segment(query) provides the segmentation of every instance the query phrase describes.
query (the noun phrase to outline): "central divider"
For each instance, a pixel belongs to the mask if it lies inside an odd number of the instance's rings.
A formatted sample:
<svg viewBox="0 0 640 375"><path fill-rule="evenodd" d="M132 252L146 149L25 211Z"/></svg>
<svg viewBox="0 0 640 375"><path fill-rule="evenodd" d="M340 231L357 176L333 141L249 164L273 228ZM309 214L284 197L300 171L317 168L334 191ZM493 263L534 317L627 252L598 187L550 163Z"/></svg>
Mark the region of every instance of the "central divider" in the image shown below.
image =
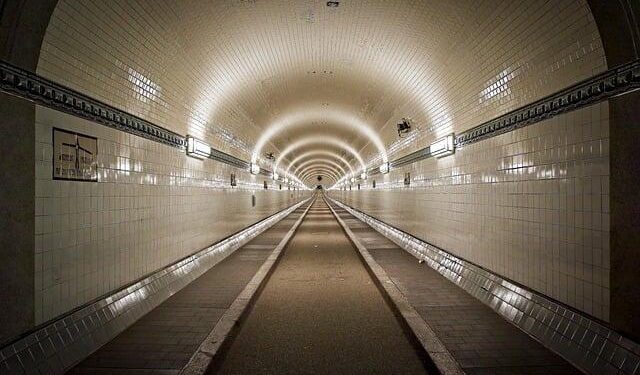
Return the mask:
<svg viewBox="0 0 640 375"><path fill-rule="evenodd" d="M330 203L323 199L344 231L358 251L363 261L367 266L370 273L375 278L380 289L387 295L403 322L419 341L421 346L428 354L441 374L448 375L462 375L464 372L458 363L438 338L435 333L413 307L384 270L369 253L365 246L363 246L346 223L336 212Z"/></svg>
<svg viewBox="0 0 640 375"><path fill-rule="evenodd" d="M316 197L314 196L306 209L272 252L257 272L223 315L192 357L186 366L180 372L181 375L199 375L205 373L216 355L231 333L233 329L242 317L247 312L247 308L253 300L257 292L271 272L278 260L282 251L288 243L305 217L309 210L315 202Z"/></svg>
<svg viewBox="0 0 640 375"><path fill-rule="evenodd" d="M239 328L233 332L233 339L226 341L222 351L218 342L214 360L207 373L232 374L307 374L311 373L360 374L421 374L438 372L431 360L409 331L404 330L390 305L375 284L348 238L343 232L323 198L318 198L313 203L300 226L273 271L243 318Z"/></svg>

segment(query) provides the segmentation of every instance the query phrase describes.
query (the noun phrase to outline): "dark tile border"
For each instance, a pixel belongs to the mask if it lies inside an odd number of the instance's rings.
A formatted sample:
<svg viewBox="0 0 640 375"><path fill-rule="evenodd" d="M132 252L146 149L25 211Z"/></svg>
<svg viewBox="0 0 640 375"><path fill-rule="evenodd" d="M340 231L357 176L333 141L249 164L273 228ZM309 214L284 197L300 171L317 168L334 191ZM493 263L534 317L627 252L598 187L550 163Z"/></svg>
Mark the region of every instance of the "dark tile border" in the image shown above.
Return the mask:
<svg viewBox="0 0 640 375"><path fill-rule="evenodd" d="M111 128L170 146L182 149L186 148L186 137L148 121L70 88L36 74L12 65L0 60L0 90L7 93L62 112L107 126ZM241 169L248 170L250 165L248 162L218 150L213 149L209 158ZM265 171L266 176L271 172Z"/></svg>
<svg viewBox="0 0 640 375"><path fill-rule="evenodd" d="M186 146L186 138L183 136L72 89L0 60L0 90L50 108L73 115L151 140L182 149ZM581 108L636 90L640 88L640 58L596 75L550 95L460 133L455 138L456 149L527 126L570 111ZM428 146L390 162L390 168L396 168L431 157ZM213 148L209 158L241 169L248 170L250 163ZM368 169L368 175L374 175L380 173L377 166ZM261 168L260 175L271 176L271 171Z"/></svg>

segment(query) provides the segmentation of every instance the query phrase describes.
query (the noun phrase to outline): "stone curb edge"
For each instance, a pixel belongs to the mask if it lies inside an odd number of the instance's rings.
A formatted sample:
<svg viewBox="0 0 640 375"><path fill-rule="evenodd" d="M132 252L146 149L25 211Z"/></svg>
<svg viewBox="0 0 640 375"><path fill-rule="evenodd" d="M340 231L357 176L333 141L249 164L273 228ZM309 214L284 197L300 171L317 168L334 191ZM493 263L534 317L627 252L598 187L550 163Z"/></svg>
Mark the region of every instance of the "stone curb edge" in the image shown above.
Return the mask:
<svg viewBox="0 0 640 375"><path fill-rule="evenodd" d="M186 365L179 373L181 375L201 375L206 373L214 358L237 324L256 296L256 293L272 270L283 250L288 243L303 220L316 199L313 199L302 214L268 257L257 272L223 315Z"/></svg>
<svg viewBox="0 0 640 375"><path fill-rule="evenodd" d="M444 375L461 375L465 373L459 364L438 338L432 329L411 305L406 297L388 276L384 270L375 260L360 242L342 219L335 211L331 204L325 200L330 209L345 232L362 256L365 261L366 265L377 279L379 283L384 289L400 314L420 342L422 346L434 363L440 373Z"/></svg>

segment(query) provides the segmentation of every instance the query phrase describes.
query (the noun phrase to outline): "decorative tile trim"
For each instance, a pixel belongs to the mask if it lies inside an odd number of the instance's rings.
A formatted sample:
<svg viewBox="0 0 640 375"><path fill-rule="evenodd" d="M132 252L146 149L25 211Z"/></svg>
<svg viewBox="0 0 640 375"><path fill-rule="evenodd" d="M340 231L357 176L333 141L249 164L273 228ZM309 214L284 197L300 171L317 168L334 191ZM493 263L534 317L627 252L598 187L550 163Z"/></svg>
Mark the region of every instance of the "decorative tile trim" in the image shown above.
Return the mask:
<svg viewBox="0 0 640 375"><path fill-rule="evenodd" d="M27 335L0 349L0 374L30 374L34 373L61 374L111 340L143 316L238 249L291 213L310 199L308 198L258 222L215 244L164 268L143 279L128 286L105 298L98 300L46 324Z"/></svg>
<svg viewBox="0 0 640 375"><path fill-rule="evenodd" d="M36 74L11 65L0 60L0 90L5 92L50 108L105 125L112 128L140 136L144 138L179 148L184 147L186 141L183 136L166 129L69 88L63 86Z"/></svg>
<svg viewBox="0 0 640 375"><path fill-rule="evenodd" d="M557 115L567 113L636 90L640 88L640 58L628 63L604 72L577 83L569 87L467 130L457 135L455 139L456 149L496 136L548 119ZM390 167L395 168L420 161L430 157L429 146L390 162ZM375 169L370 169L372 176L380 173Z"/></svg>
<svg viewBox="0 0 640 375"><path fill-rule="evenodd" d="M209 158L210 159L218 161L248 171L250 167L250 163L218 150L212 148Z"/></svg>
<svg viewBox="0 0 640 375"><path fill-rule="evenodd" d="M609 70L577 83L565 89L545 97L494 119L486 122L457 135L455 141L456 147L460 147L515 130L520 128L552 117L561 114L585 107L640 88L640 60L635 60L631 62Z"/></svg>
<svg viewBox="0 0 640 375"><path fill-rule="evenodd" d="M430 147L428 146L422 149L421 149L397 159L390 162L389 164L390 168L395 168L400 167L404 165L410 164L416 161L425 159L431 156L430 151Z"/></svg>
<svg viewBox="0 0 640 375"><path fill-rule="evenodd" d="M640 345L628 339L589 317L533 291L518 285L472 263L458 257L332 198L327 197L335 204L370 226L419 259L423 259L430 266L445 277L490 307L508 321L586 373L591 374L640 374Z"/></svg>
<svg viewBox="0 0 640 375"><path fill-rule="evenodd" d="M139 136L146 139L182 149L186 146L186 137L112 106L77 91L54 82L39 75L0 61L0 90L7 93L62 112L107 126L114 129ZM245 170L249 169L249 163L238 158L218 150L212 149L209 158Z"/></svg>

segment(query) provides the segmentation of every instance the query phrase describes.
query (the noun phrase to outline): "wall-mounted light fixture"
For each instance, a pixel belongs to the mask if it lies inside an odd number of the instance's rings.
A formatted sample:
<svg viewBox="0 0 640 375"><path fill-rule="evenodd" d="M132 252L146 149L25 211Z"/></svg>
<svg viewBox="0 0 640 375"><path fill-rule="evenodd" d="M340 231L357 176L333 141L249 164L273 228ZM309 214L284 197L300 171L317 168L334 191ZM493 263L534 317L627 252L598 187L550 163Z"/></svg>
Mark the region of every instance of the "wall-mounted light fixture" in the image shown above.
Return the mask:
<svg viewBox="0 0 640 375"><path fill-rule="evenodd" d="M252 163L250 165L250 170L251 174L252 174L256 175L260 173L260 166L256 164Z"/></svg>
<svg viewBox="0 0 640 375"><path fill-rule="evenodd" d="M353 176L350 180L353 184L356 180Z"/></svg>
<svg viewBox="0 0 640 375"><path fill-rule="evenodd" d="M362 180L366 180L367 179L367 175L366 172L362 172L360 176L360 177Z"/></svg>
<svg viewBox="0 0 640 375"><path fill-rule="evenodd" d="M274 171L272 176L274 181L275 180L277 181L279 179L279 175L275 172Z"/></svg>
<svg viewBox="0 0 640 375"><path fill-rule="evenodd" d="M385 174L389 172L389 164L388 162L381 165L380 165L379 169L380 173Z"/></svg>
<svg viewBox="0 0 640 375"><path fill-rule="evenodd" d="M204 142L198 139L191 136L187 136L187 144L186 151L187 155L195 158L200 159L208 158L211 154L211 147Z"/></svg>
<svg viewBox="0 0 640 375"><path fill-rule="evenodd" d="M454 135L455 134L451 134L441 138L430 144L430 153L431 155L439 158L453 154L455 152Z"/></svg>

